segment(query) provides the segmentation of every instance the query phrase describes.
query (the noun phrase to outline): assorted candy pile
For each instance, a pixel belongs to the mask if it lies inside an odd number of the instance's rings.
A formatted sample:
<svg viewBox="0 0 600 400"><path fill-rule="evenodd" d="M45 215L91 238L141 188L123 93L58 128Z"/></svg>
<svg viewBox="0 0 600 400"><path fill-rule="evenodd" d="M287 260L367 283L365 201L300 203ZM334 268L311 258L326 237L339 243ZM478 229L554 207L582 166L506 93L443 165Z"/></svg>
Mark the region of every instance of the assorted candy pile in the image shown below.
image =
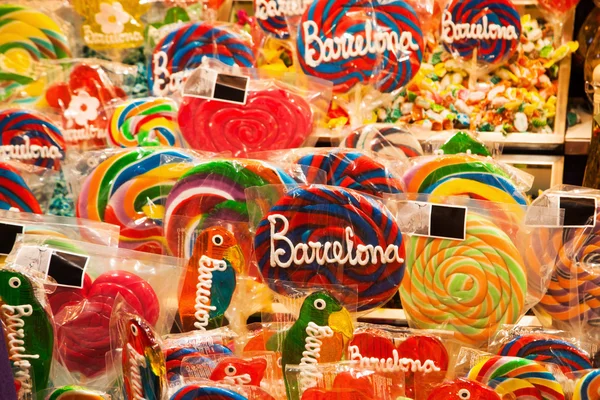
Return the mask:
<svg viewBox="0 0 600 400"><path fill-rule="evenodd" d="M599 399L598 308L597 229L599 191L571 186L552 187L532 201L528 194L534 177L493 158L502 146L480 141L476 131L553 133L557 113L559 64L577 48L560 37L561 17L578 2L562 3L547 21L520 14L510 0L390 1L364 0L256 0L254 16L238 11L236 25L222 21L228 2L187 0L20 1L0 3L0 329L9 357L0 357L0 399L37 400L272 400ZM369 323L379 309L401 303L408 327ZM338 147L312 147L324 130L346 125ZM437 131L462 128L418 142L410 125ZM518 327L522 317L532 311L543 326Z"/></svg>

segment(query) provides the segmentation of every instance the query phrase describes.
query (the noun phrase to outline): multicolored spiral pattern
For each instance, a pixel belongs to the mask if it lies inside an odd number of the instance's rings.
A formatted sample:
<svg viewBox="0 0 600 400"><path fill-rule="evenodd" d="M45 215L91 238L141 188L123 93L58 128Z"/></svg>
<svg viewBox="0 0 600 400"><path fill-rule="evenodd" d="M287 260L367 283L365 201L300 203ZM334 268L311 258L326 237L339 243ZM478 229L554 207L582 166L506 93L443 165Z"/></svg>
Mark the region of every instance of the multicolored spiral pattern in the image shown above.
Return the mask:
<svg viewBox="0 0 600 400"><path fill-rule="evenodd" d="M447 329L455 332L455 337L460 341L471 344L481 344L490 338L505 324L513 324L520 318L523 311L527 292L527 278L524 262L518 250L509 236L491 221L473 213L467 213L466 236L464 241L427 237L413 236L406 256L406 273L400 288L400 297L409 321L416 327L423 329Z"/></svg>
<svg viewBox="0 0 600 400"><path fill-rule="evenodd" d="M579 379L577 380L573 395L572 400L593 400L597 399L600 392L600 368L589 372Z"/></svg>
<svg viewBox="0 0 600 400"><path fill-rule="evenodd" d="M404 273L404 262L384 262L379 258L371 261L363 266L331 262L321 265L314 259L309 263L292 263L288 268L272 267L270 263L271 252L283 252L281 257L288 260L291 256L289 247L278 241L276 248L272 248L271 222L268 217L279 214L289 221L288 231L285 235L293 245L304 243L346 242L347 228L352 228L355 248L360 244L367 246L380 246L385 250L391 245L398 246L400 256L404 258L405 249L400 230L391 212L379 201L354 191L337 187L315 186L304 188L300 187L292 189L274 205L257 226L254 243L257 263L263 277L274 291L284 295L288 292L279 283L286 282L314 286L321 284L351 286L356 285L358 289L358 310L367 310L380 306L389 300L398 289ZM281 232L283 225L281 221L275 223L275 232Z"/></svg>
<svg viewBox="0 0 600 400"><path fill-rule="evenodd" d="M254 14L256 21L259 26L265 33L284 40L289 38L289 30L285 16L280 7L283 2L290 1L288 0L254 0L255 14ZM276 5L277 11L274 16L269 15L270 7L268 7L273 4ZM302 3L299 0L298 3Z"/></svg>
<svg viewBox="0 0 600 400"><path fill-rule="evenodd" d="M38 201L21 175L15 168L4 162L0 162L0 209L7 210L15 208L23 212L42 214L42 210Z"/></svg>
<svg viewBox="0 0 600 400"><path fill-rule="evenodd" d="M501 397L521 399L564 400L565 396L561 385L556 379L553 374L541 365L534 361L521 358L502 356L494 356L480 362L471 369L468 375L468 378L485 384L493 388Z"/></svg>
<svg viewBox="0 0 600 400"><path fill-rule="evenodd" d="M143 147L150 146L183 147L184 143L182 139L177 120L178 106L172 99L161 97L156 98L132 99L116 107L113 113L108 126L108 137L112 145L119 147Z"/></svg>
<svg viewBox="0 0 600 400"><path fill-rule="evenodd" d="M171 400L197 400L201 399L212 400L248 400L247 397L228 389L220 387L216 387L193 385L186 385L175 393L171 398Z"/></svg>

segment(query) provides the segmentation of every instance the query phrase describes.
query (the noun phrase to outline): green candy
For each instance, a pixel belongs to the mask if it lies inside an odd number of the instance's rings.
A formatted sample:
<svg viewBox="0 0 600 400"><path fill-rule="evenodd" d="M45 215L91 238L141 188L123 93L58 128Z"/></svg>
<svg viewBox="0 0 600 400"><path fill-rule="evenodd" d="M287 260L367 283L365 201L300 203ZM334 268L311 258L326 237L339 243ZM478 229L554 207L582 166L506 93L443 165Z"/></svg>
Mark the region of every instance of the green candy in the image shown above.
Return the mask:
<svg viewBox="0 0 600 400"><path fill-rule="evenodd" d="M491 154L483 142L478 140L466 132L460 131L455 134L440 147L440 150L443 150L443 154L450 154L469 153L484 156L491 156Z"/></svg>

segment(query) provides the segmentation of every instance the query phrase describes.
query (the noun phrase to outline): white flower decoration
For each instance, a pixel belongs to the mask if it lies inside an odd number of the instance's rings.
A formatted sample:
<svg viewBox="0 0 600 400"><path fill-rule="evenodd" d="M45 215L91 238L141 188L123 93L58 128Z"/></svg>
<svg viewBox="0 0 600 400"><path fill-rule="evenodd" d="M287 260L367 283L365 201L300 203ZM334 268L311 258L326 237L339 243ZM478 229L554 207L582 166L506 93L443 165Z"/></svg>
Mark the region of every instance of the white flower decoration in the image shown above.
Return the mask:
<svg viewBox="0 0 600 400"><path fill-rule="evenodd" d="M100 105L100 101L96 98L91 96L85 91L81 91L72 97L68 107L64 114L66 118L73 120L80 126L87 126L89 121L95 121L98 117L98 109Z"/></svg>
<svg viewBox="0 0 600 400"><path fill-rule="evenodd" d="M100 5L100 12L95 15L95 20L101 27L101 29L104 34L116 34L124 32L124 24L131 20L131 15L124 10L120 2L115 2L111 4L103 2Z"/></svg>

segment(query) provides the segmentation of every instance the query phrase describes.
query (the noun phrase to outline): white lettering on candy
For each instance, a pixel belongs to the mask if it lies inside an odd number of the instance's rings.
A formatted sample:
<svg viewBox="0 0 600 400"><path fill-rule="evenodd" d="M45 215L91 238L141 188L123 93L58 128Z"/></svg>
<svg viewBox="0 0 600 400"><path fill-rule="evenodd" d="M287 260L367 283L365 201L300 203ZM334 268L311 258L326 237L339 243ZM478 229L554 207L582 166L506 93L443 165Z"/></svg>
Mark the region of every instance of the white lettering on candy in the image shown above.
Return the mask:
<svg viewBox="0 0 600 400"><path fill-rule="evenodd" d="M461 23L454 23L452 20L452 14L446 9L443 14L441 40L449 44L466 39L502 40L518 40L519 38L515 26L503 26L496 24L490 24L486 15L481 18L481 23L477 24Z"/></svg>
<svg viewBox="0 0 600 400"><path fill-rule="evenodd" d="M319 27L315 21L304 21L302 26L305 42L305 61L307 65L314 68L325 62L366 56L368 54L382 54L386 52L392 52L400 59L402 54L412 51L419 51L419 44L414 40L411 32L404 32L386 31L374 28L372 21L366 21L363 35L344 34L330 38L322 39L319 34Z"/></svg>
<svg viewBox="0 0 600 400"><path fill-rule="evenodd" d="M352 266L365 266L371 264L403 263L404 259L400 255L399 246L391 244L384 248L378 245L367 245L359 244L355 246L353 239L355 234L350 226L345 228L345 236L343 241L323 242L293 243L286 235L289 229L289 222L286 217L280 214L273 214L267 217L270 223L270 263L271 267L289 268L292 264L299 265L316 263L322 266L333 263L343 265L348 264ZM283 223L281 230L277 232L276 226L279 221ZM288 253L288 260L281 259Z"/></svg>
<svg viewBox="0 0 600 400"><path fill-rule="evenodd" d="M163 51L158 51L153 56L153 76L154 80L152 90L155 95L165 96L171 93L179 92L183 85L194 70L192 69L171 73L168 67L169 59L167 53Z"/></svg>
<svg viewBox="0 0 600 400"><path fill-rule="evenodd" d="M22 160L41 159L39 158L61 159L62 155L59 148L56 146L42 146L30 143L30 138L27 136L23 136L24 144L16 145L4 145L0 146L0 153L4 154L5 157L13 159Z"/></svg>
<svg viewBox="0 0 600 400"><path fill-rule="evenodd" d="M387 358L363 357L358 346L354 345L348 347L350 358L350 360L359 362L362 368L370 369L372 368L377 371L386 372L421 372L428 373L442 370L436 366L434 360L427 360L422 364L420 360L416 360L405 358L400 358L398 352L395 348L392 353L392 357Z"/></svg>
<svg viewBox="0 0 600 400"><path fill-rule="evenodd" d="M35 354L33 355L23 354L26 352L25 343L25 335L24 330L25 322L22 317L29 317L33 314L33 309L31 305L12 306L4 304L1 308L6 326L7 334L9 359L12 361L14 367L19 368L14 377L21 382L22 386L26 391L30 392L32 387L31 382L31 363L26 359L39 359L39 355Z"/></svg>
<svg viewBox="0 0 600 400"><path fill-rule="evenodd" d="M294 16L301 15L306 8L313 0L257 0L256 3L255 17L261 20L265 20L276 17L285 16Z"/></svg>
<svg viewBox="0 0 600 400"><path fill-rule="evenodd" d="M140 43L144 41L143 35L139 32L127 32L104 34L106 33L94 32L89 25L83 25L84 37L84 41L89 45L114 45L126 43Z"/></svg>

